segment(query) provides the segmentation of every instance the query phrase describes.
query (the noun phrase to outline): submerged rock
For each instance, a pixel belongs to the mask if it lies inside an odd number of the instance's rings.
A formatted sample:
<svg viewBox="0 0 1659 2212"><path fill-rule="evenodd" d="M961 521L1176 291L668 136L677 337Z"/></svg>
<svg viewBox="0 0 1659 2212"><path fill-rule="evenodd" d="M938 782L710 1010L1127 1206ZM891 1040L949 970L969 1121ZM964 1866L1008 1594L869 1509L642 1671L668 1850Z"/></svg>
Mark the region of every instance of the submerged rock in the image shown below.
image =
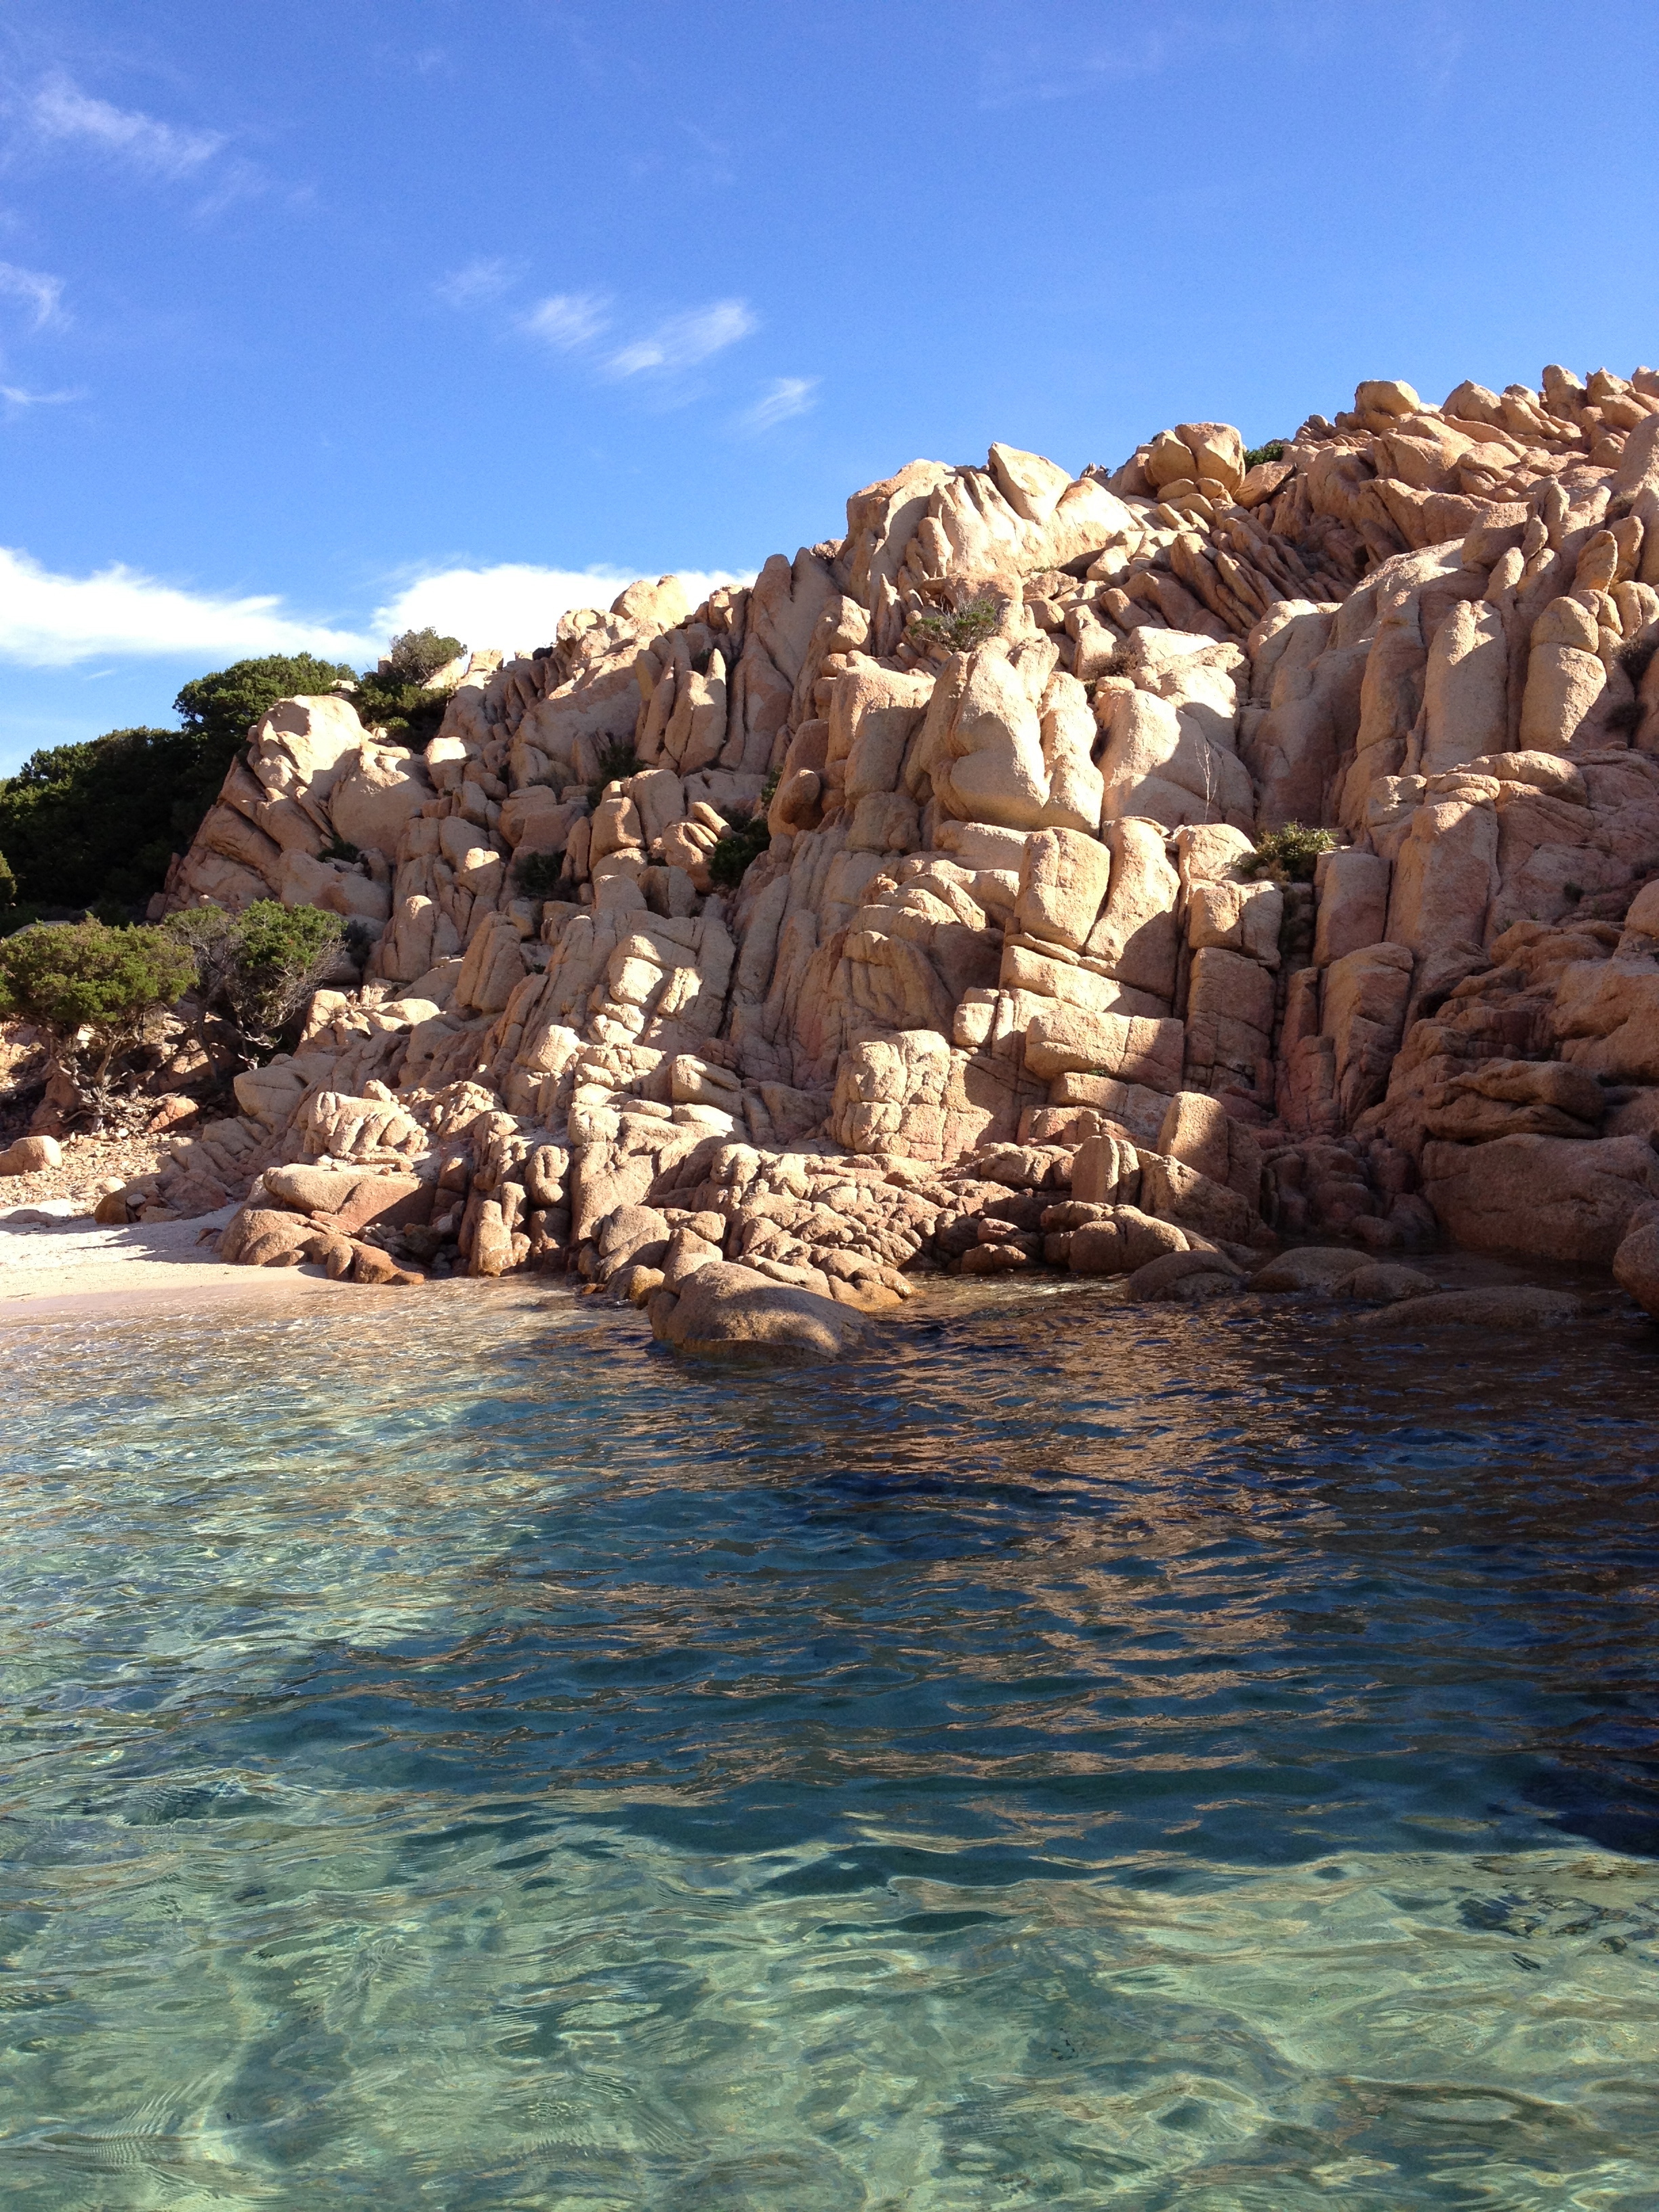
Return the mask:
<svg viewBox="0 0 1659 2212"><path fill-rule="evenodd" d="M1585 1310L1584 1301L1572 1293L1540 1286L1516 1285L1473 1289L1410 1297L1347 1322L1344 1326L1358 1332L1382 1333L1408 1328L1434 1330L1466 1325L1499 1329L1550 1328L1580 1319Z"/></svg>
<svg viewBox="0 0 1659 2212"><path fill-rule="evenodd" d="M1370 1264L1370 1255L1349 1248L1304 1247L1282 1253L1251 1275L1251 1288L1265 1291L1314 1290L1333 1293L1346 1286L1354 1275Z"/></svg>

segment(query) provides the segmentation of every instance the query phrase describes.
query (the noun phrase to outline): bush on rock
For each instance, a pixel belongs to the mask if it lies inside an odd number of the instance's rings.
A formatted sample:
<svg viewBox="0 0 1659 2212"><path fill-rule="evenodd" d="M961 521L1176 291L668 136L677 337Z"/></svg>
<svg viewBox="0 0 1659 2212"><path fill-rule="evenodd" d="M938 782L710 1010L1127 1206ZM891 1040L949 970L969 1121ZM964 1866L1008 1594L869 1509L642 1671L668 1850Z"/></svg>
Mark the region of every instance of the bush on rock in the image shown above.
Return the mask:
<svg viewBox="0 0 1659 2212"><path fill-rule="evenodd" d="M415 750L423 748L437 733L453 684L434 684L433 679L465 652L461 641L439 634L430 627L395 636L376 668L358 681L353 697L364 726L381 729L389 739Z"/></svg>
<svg viewBox="0 0 1659 2212"><path fill-rule="evenodd" d="M1257 841L1254 859L1245 862L1249 873L1257 880L1311 883L1321 854L1336 847L1337 835L1329 829L1308 827L1293 821L1262 833Z"/></svg>
<svg viewBox="0 0 1659 2212"><path fill-rule="evenodd" d="M189 958L204 1015L216 1016L228 1030L234 1055L242 1066L252 1066L276 1052L321 981L337 959L345 928L339 916L312 907L288 907L270 900L257 902L235 917L216 907L189 908L170 918L165 931ZM212 1057L212 1046L204 1035L204 1046Z"/></svg>

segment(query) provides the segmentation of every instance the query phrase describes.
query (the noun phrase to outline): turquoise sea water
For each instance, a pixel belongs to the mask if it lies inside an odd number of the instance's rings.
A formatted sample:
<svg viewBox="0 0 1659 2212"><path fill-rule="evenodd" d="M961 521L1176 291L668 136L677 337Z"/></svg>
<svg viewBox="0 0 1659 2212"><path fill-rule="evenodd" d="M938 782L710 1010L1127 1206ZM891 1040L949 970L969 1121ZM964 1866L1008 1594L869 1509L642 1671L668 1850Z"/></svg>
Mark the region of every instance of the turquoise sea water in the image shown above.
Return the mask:
<svg viewBox="0 0 1659 2212"><path fill-rule="evenodd" d="M651 1347L634 1315L548 1291L457 1285L419 1295L275 1300L222 1316L52 1321L0 1331L0 2201L23 2212L125 2207L852 2212L852 2208L1572 2208L1620 2212L1659 2204L1658 1332L1607 1322L1549 1337L1356 1346L1317 1316L1121 1308L1103 1288L939 1293L842 1370L697 1370Z"/></svg>

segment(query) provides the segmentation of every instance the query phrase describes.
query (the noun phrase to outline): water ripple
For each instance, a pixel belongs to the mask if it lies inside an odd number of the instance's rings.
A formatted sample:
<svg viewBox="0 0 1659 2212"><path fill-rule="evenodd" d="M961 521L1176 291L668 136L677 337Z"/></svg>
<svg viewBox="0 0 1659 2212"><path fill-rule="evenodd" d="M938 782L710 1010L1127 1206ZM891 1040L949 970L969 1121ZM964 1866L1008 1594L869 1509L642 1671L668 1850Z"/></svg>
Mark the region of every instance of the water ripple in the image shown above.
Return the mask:
<svg viewBox="0 0 1659 2212"><path fill-rule="evenodd" d="M1659 2200L1659 1820L1652 1337L1613 1323L1529 1341L1365 1345L1312 1316L1125 1308L1108 1289L939 1294L854 1368L807 1373L677 1365L625 1311L506 1284L331 1308L9 1326L0 1462L0 2184L21 2209L345 2205L742 2212L1120 2204L1136 2212L1487 2206L1630 2212Z"/></svg>

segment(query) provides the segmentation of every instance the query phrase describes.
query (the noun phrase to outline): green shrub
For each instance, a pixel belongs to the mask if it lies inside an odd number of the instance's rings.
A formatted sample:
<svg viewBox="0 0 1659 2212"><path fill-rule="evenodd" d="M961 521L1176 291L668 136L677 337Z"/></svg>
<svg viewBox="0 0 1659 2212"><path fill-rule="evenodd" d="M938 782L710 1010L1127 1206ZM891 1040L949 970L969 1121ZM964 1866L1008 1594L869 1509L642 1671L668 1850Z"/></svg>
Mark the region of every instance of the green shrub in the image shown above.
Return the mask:
<svg viewBox="0 0 1659 2212"><path fill-rule="evenodd" d="M639 761L631 738L609 740L599 751L598 773L587 787L586 793L590 809L597 808L609 782L626 780L639 773L643 764Z"/></svg>
<svg viewBox="0 0 1659 2212"><path fill-rule="evenodd" d="M1310 828L1291 821L1279 829L1264 832L1257 840L1254 857L1244 864L1246 873L1255 879L1284 882L1312 882L1319 855L1336 847L1337 835L1328 829Z"/></svg>
<svg viewBox="0 0 1659 2212"><path fill-rule="evenodd" d="M533 850L525 852L515 861L514 873L520 895L533 900L544 900L558 896L561 885L568 883L563 854Z"/></svg>
<svg viewBox="0 0 1659 2212"><path fill-rule="evenodd" d="M371 924L363 917L355 916L346 921L342 934L341 944L347 956L360 972L366 969L368 960L379 941L377 933Z"/></svg>
<svg viewBox="0 0 1659 2212"><path fill-rule="evenodd" d="M985 597L957 611L911 616L908 628L912 642L922 652L940 646L951 652L969 652L996 633L1000 611L995 599Z"/></svg>
<svg viewBox="0 0 1659 2212"><path fill-rule="evenodd" d="M1609 732L1628 738L1632 738L1644 721L1645 710L1639 697L1618 702L1606 712L1603 720L1603 727Z"/></svg>
<svg viewBox="0 0 1659 2212"><path fill-rule="evenodd" d="M13 907L17 902L18 885L16 878L6 860L3 852L0 852L0 909Z"/></svg>
<svg viewBox="0 0 1659 2212"><path fill-rule="evenodd" d="M460 640L438 635L431 627L395 637L375 670L366 673L358 682L353 698L364 725L380 728L389 739L415 750L422 749L438 733L450 690L428 690L428 680L465 650Z"/></svg>
<svg viewBox="0 0 1659 2212"><path fill-rule="evenodd" d="M152 1016L179 999L194 981L194 964L187 948L164 927L114 927L91 919L76 924L36 924L0 941L0 1012L19 1015L47 1032L56 1060L82 1079L100 1083L113 1060L138 1043Z"/></svg>
<svg viewBox="0 0 1659 2212"><path fill-rule="evenodd" d="M1261 447L1246 449L1243 454L1243 465L1246 471L1264 463L1282 460L1285 452L1285 441L1271 441Z"/></svg>
<svg viewBox="0 0 1659 2212"><path fill-rule="evenodd" d="M709 852L706 863L712 884L719 888L733 888L739 883L753 861L769 849L771 840L768 821L769 805L781 781L781 770L774 769L768 776L754 810L735 811L730 825Z"/></svg>
<svg viewBox="0 0 1659 2212"><path fill-rule="evenodd" d="M37 750L0 788L0 839L11 860L20 897L46 908L82 909L106 896L136 902L160 887L173 852L184 849L216 795L234 751L222 758L194 732L140 727L113 732L94 740Z"/></svg>
<svg viewBox="0 0 1659 2212"><path fill-rule="evenodd" d="M376 672L406 683L425 683L455 659L466 649L459 639L438 634L431 625L418 630L410 630L393 638Z"/></svg>
<svg viewBox="0 0 1659 2212"><path fill-rule="evenodd" d="M289 908L270 900L257 902L238 916L214 906L188 908L169 918L164 927L191 960L204 1016L215 1016L226 1026L235 1056L247 1066L268 1057L280 1047L327 969L333 964L348 930L338 915L307 906ZM204 1026L204 1048L215 1058L214 1042Z"/></svg>
<svg viewBox="0 0 1659 2212"><path fill-rule="evenodd" d="M711 883L720 889L736 887L752 862L768 849L771 840L764 814L758 812L729 829L709 851L706 863Z"/></svg>

